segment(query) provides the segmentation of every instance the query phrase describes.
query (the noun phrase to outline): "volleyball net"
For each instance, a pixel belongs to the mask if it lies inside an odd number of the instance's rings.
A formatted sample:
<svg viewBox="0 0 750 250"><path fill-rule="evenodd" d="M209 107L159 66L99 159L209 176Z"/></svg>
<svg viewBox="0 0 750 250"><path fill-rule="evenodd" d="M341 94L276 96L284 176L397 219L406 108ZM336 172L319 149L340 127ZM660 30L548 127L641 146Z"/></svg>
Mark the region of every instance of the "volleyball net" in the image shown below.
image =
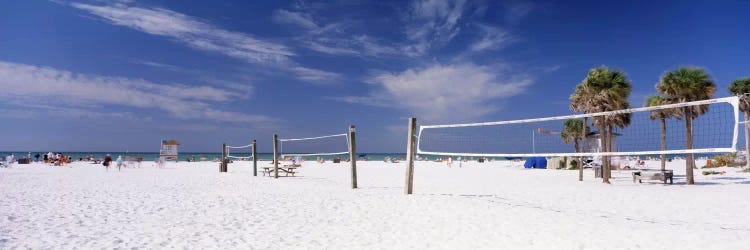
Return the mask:
<svg viewBox="0 0 750 250"><path fill-rule="evenodd" d="M728 97L715 99L596 113L516 120L457 124L425 125L419 126L416 138L416 153L422 155L492 157L511 157L604 156L608 155L617 156L699 153L713 153L736 152L739 134L739 97ZM609 153L602 145L602 139L606 133L602 133L602 124L612 124L612 149ZM692 119L692 127L686 126L685 115L686 109L689 113L704 112ZM581 126L585 122L587 129L583 131L574 129L573 122ZM686 147L686 141L692 139L693 148ZM692 131L692 138L688 139L688 131ZM662 148L662 135L666 146Z"/></svg>
<svg viewBox="0 0 750 250"><path fill-rule="evenodd" d="M227 153L226 157L233 160L244 161L253 159L252 148L253 150L253 144L248 144L250 145L238 146L231 146L227 145L226 147L226 151Z"/></svg>
<svg viewBox="0 0 750 250"><path fill-rule="evenodd" d="M302 157L315 156L329 156L345 154L349 154L349 141L348 134L344 133L342 134L337 134L303 138L292 138L278 139L279 143L279 149L281 157L294 157L298 156Z"/></svg>

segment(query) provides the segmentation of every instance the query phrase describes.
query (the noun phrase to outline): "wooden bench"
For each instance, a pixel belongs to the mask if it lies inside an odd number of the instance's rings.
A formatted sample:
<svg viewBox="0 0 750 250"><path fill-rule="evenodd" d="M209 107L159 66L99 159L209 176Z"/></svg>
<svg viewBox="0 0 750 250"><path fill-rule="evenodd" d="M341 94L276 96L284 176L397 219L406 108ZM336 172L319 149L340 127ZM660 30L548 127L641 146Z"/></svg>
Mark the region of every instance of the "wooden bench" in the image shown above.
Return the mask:
<svg viewBox="0 0 750 250"><path fill-rule="evenodd" d="M653 170L645 169L643 170L636 171L632 173L634 184L637 181L642 184L642 180L658 180L663 181L664 184L667 184L667 180L669 180L669 184L673 184L673 170Z"/></svg>
<svg viewBox="0 0 750 250"><path fill-rule="evenodd" d="M284 173L287 177L290 174L294 177L297 172L295 171L297 167L280 167L278 168L280 173ZM273 176L274 171L274 167L264 167L262 172L265 177L266 175L266 173L269 177Z"/></svg>

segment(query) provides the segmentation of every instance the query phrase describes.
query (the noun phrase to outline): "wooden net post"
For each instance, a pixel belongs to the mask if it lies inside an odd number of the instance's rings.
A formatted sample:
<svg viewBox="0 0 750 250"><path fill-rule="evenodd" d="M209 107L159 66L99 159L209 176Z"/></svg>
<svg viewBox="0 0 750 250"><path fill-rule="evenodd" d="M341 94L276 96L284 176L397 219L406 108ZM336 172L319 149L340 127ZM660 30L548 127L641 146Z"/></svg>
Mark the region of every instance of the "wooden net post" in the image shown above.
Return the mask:
<svg viewBox="0 0 750 250"><path fill-rule="evenodd" d="M349 129L349 151L351 162L351 175L352 189L356 189L357 187L357 183L356 162L357 156L356 152L355 127L354 125L351 125Z"/></svg>
<svg viewBox="0 0 750 250"><path fill-rule="evenodd" d="M408 135L407 146L407 152L406 158L407 162L406 175L406 181L405 192L408 196L408 194L412 194L413 188L413 176L414 168L415 144L416 122L416 117L410 117L408 124L408 130L407 137Z"/></svg>
<svg viewBox="0 0 750 250"><path fill-rule="evenodd" d="M252 148L253 166L253 176L257 176L257 155L256 144L256 140L253 140L252 144Z"/></svg>
<svg viewBox="0 0 750 250"><path fill-rule="evenodd" d="M273 137L274 157L273 161L274 165L274 178L278 178L278 135L276 134L275 133Z"/></svg>
<svg viewBox="0 0 750 250"><path fill-rule="evenodd" d="M222 153L221 160L219 168L220 173L221 172L226 172L227 156L226 143L223 143L222 146Z"/></svg>

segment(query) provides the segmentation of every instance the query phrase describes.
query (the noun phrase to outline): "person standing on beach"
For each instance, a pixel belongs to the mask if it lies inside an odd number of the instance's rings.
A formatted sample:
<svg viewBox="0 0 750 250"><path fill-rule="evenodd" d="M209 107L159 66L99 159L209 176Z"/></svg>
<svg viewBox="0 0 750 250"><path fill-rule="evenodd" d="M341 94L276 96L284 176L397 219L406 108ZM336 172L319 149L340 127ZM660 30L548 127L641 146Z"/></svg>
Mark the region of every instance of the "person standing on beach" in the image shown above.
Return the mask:
<svg viewBox="0 0 750 250"><path fill-rule="evenodd" d="M112 160L112 159L108 153L104 159L103 164L105 166L106 170L108 170L111 162Z"/></svg>
<svg viewBox="0 0 750 250"><path fill-rule="evenodd" d="M160 156L157 160L157 164L159 168L163 168L165 164L165 157Z"/></svg>
<svg viewBox="0 0 750 250"><path fill-rule="evenodd" d="M10 154L10 155L5 158L8 166L9 166L15 162L15 157L13 153Z"/></svg>
<svg viewBox="0 0 750 250"><path fill-rule="evenodd" d="M35 161L35 162L39 162L40 155L41 154L37 153L34 155Z"/></svg>
<svg viewBox="0 0 750 250"><path fill-rule="evenodd" d="M452 157L448 157L446 160L447 164L449 168L452 167Z"/></svg>
<svg viewBox="0 0 750 250"><path fill-rule="evenodd" d="M116 158L116 162L118 169L118 171L120 171L124 163L123 164L123 160L122 156L118 155L117 160Z"/></svg>

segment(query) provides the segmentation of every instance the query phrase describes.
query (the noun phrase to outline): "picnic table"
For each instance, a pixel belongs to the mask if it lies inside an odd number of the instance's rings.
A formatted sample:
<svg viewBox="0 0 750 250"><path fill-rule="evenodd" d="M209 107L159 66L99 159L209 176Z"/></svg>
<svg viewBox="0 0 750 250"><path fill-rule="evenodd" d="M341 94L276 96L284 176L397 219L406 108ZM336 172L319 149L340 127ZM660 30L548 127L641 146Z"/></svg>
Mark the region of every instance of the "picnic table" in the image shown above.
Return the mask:
<svg viewBox="0 0 750 250"><path fill-rule="evenodd" d="M634 184L637 180L639 184L643 182L641 181L645 179L648 180L658 180L663 181L664 184L667 184L667 180L669 180L669 184L673 184L673 170L646 169L635 171L632 174Z"/></svg>
<svg viewBox="0 0 750 250"><path fill-rule="evenodd" d="M280 167L278 168L280 173L284 173L288 177L290 173L294 177L296 172L297 173L296 169L299 168L296 166L288 165L286 166ZM274 171L274 167L263 167L263 171L262 172L265 177L266 174L270 177Z"/></svg>

